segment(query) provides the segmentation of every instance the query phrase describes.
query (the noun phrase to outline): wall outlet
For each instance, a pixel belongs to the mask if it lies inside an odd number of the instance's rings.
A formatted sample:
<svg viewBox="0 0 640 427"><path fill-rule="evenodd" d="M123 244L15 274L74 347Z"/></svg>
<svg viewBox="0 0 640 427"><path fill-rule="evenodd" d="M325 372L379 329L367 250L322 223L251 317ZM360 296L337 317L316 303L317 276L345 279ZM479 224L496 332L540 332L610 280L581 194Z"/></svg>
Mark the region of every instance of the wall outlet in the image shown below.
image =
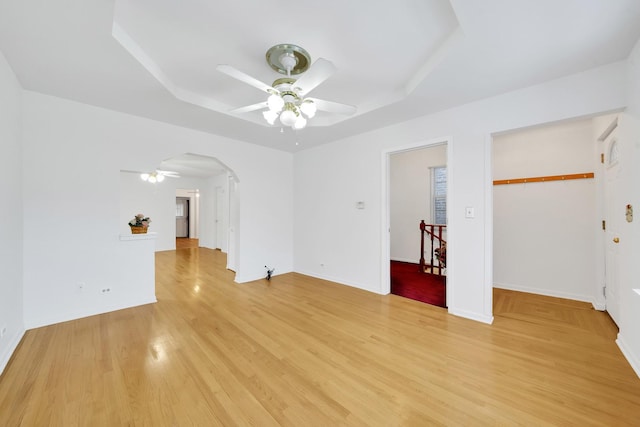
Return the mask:
<svg viewBox="0 0 640 427"><path fill-rule="evenodd" d="M106 294L106 293L110 293L111 291L111 289L109 288L103 288L101 291L101 293Z"/></svg>
<svg viewBox="0 0 640 427"><path fill-rule="evenodd" d="M7 331L7 329L6 325L4 326L0 329L0 339L3 338Z"/></svg>

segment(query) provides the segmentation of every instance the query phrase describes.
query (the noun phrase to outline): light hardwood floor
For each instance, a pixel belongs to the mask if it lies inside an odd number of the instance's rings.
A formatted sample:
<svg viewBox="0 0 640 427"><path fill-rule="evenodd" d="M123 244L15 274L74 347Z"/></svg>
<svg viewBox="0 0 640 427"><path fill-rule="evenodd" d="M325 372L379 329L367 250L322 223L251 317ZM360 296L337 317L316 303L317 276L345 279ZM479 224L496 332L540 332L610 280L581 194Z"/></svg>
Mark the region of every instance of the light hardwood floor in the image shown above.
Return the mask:
<svg viewBox="0 0 640 427"><path fill-rule="evenodd" d="M446 310L393 295L383 296L296 274L287 274L251 283L235 284L221 252L197 248L157 253L157 303L28 331L0 380L0 426L114 426L129 425L162 426L218 425L363 426L593 425L608 426L640 425L640 381L614 343L616 329L606 314L591 310L588 304L505 291L495 291L495 322L491 326L448 315Z"/></svg>

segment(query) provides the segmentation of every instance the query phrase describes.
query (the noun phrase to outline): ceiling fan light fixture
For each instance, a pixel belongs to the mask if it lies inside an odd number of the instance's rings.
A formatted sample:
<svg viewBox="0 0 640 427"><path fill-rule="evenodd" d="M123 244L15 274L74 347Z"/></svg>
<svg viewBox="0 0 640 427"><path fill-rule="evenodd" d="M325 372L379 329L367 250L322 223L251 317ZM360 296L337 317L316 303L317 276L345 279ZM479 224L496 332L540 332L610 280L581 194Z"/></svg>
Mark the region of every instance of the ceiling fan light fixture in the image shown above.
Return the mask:
<svg viewBox="0 0 640 427"><path fill-rule="evenodd" d="M281 111L284 106L285 102L279 94L273 94L269 95L267 102L270 111L277 113Z"/></svg>
<svg viewBox="0 0 640 427"><path fill-rule="evenodd" d="M287 51L281 55L280 54L279 60L282 65L287 72L287 75L289 75L296 65L298 61L292 52Z"/></svg>
<svg viewBox="0 0 640 427"><path fill-rule="evenodd" d="M311 58L308 52L301 47L293 44L279 44L271 47L266 53L266 60L270 67L279 73L289 76L303 73L311 66Z"/></svg>
<svg viewBox="0 0 640 427"><path fill-rule="evenodd" d="M278 112L276 112L272 110L268 110L263 112L263 116L267 122L271 125L273 125L278 117Z"/></svg>
<svg viewBox="0 0 640 427"><path fill-rule="evenodd" d="M293 128L297 130L305 128L307 124L307 120L301 115L299 115L296 120L294 124L293 123Z"/></svg>
<svg viewBox="0 0 640 427"><path fill-rule="evenodd" d="M145 181L149 180L150 174L146 173L142 173L141 175L140 173L140 178L144 181Z"/></svg>
<svg viewBox="0 0 640 427"><path fill-rule="evenodd" d="M281 123L285 126L293 126L297 120L297 116L293 108L296 108L291 104L287 104L286 106L285 104L285 109L280 115L280 119Z"/></svg>
<svg viewBox="0 0 640 427"><path fill-rule="evenodd" d="M305 114L308 118L313 118L317 112L317 108L315 104L312 100L308 99L306 100L305 100L301 103L300 108L301 112Z"/></svg>
<svg viewBox="0 0 640 427"><path fill-rule="evenodd" d="M156 174L156 178L157 182L163 182L165 178L163 174Z"/></svg>

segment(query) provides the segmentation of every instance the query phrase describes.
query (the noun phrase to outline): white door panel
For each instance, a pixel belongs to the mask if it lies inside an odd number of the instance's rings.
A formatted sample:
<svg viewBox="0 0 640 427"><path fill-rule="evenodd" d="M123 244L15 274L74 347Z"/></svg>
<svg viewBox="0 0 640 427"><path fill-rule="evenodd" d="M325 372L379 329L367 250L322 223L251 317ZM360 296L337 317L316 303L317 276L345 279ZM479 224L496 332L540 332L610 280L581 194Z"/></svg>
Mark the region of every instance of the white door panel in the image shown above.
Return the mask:
<svg viewBox="0 0 640 427"><path fill-rule="evenodd" d="M615 128L605 140L605 164L604 173L605 177L604 194L606 228L605 237L605 279L606 285L605 296L607 312L616 323L620 325L620 297L619 268L620 230L621 224L624 217L624 204L621 193L623 168L619 158L618 149L617 131Z"/></svg>

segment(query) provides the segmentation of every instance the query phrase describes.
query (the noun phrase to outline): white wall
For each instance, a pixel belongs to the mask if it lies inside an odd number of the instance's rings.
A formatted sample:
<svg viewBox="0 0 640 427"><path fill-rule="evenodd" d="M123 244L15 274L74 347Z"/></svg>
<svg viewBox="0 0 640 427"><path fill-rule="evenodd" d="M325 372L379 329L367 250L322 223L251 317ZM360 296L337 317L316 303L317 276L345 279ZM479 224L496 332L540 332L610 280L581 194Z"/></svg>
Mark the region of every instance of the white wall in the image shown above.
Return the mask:
<svg viewBox="0 0 640 427"><path fill-rule="evenodd" d="M596 209L596 179L503 185L496 185L493 190L494 246L493 257L495 287L592 302L595 298L597 276L595 266L599 260L595 258L596 232L600 229ZM591 118L512 132L495 136L493 142L493 172L495 180L570 174L596 171L595 140Z"/></svg>
<svg viewBox="0 0 640 427"><path fill-rule="evenodd" d="M190 233L195 233L196 222L195 214L196 210L194 202L196 198L194 194L190 193L186 189L199 189L202 194L198 199L207 199L211 196L206 191L210 184L207 179L190 177L166 178L163 182L154 184L141 180L138 174L121 172L120 177L120 230L120 234L130 234L128 223L138 212L148 216L152 221L148 231L157 232L156 251L173 250L175 246L176 229L175 224L175 202L177 194L191 199L190 228ZM205 224L200 224L200 235L204 236L205 240L212 239L213 230ZM216 212L211 212L208 203L200 204L199 216L207 218Z"/></svg>
<svg viewBox="0 0 640 427"><path fill-rule="evenodd" d="M153 170L165 159L188 152L218 158L236 173L240 181L240 215L236 282L263 278L265 264L275 265L280 273L292 271L292 155L286 153L158 122L85 105L27 91L23 93L24 117L24 222L29 225L24 232L24 314L27 327L34 327L107 311L139 303L128 298L126 286L121 286L122 268L118 261L119 235L125 230L128 216L121 212L121 170ZM99 291L103 286L112 289L108 301ZM168 247L159 240L170 237L158 234L158 248ZM78 282L85 283L83 291L78 290ZM162 222L161 212L154 220ZM173 197L170 217L174 216Z"/></svg>
<svg viewBox="0 0 640 427"><path fill-rule="evenodd" d="M437 146L394 153L390 157L390 222L391 226L390 255L392 260L416 263L420 261L420 232L419 225L421 220L425 220L427 224L431 223L432 208L431 167L446 166L447 145L437 145Z"/></svg>
<svg viewBox="0 0 640 427"><path fill-rule="evenodd" d="M382 268L389 258L387 220L384 153L410 144L440 138L451 138L448 165L450 175L448 270L448 304L450 313L486 322L492 322L492 235L491 134L498 132L619 109L626 104L625 89L626 62L620 62L567 77L352 137L296 154L294 174L295 216L295 270L310 275L329 279L375 292L388 293L390 280ZM464 219L465 207L475 207L475 219ZM355 210L355 203L359 199L367 202L366 210Z"/></svg>
<svg viewBox="0 0 640 427"><path fill-rule="evenodd" d="M640 262L640 225L640 193L639 189L640 177L640 39L628 59L629 64L626 82L626 89L628 96L628 109L621 119L619 128L618 141L621 150L621 161L626 170L625 177L625 194L628 201L634 208L634 220L630 223L624 221L620 237L620 313L621 321L619 327L618 344L638 375L640 376Z"/></svg>
<svg viewBox="0 0 640 427"><path fill-rule="evenodd" d="M21 164L22 160L21 137L21 88L14 74L1 52L0 54L0 194L2 210L0 225L0 334L0 371L1 374L24 332L23 311L23 281L22 277L23 267L23 217L22 177Z"/></svg>
<svg viewBox="0 0 640 427"><path fill-rule="evenodd" d="M212 249L219 249L226 254L227 250L228 218L229 211L228 194L229 178L229 174L222 174L213 177L207 178L204 187L200 189L200 200L199 202L201 211L199 220L200 226L199 246ZM221 217L217 218L217 207L216 190L218 189L222 190L223 198L221 201ZM218 236L217 226L219 221L220 227L223 232Z"/></svg>

